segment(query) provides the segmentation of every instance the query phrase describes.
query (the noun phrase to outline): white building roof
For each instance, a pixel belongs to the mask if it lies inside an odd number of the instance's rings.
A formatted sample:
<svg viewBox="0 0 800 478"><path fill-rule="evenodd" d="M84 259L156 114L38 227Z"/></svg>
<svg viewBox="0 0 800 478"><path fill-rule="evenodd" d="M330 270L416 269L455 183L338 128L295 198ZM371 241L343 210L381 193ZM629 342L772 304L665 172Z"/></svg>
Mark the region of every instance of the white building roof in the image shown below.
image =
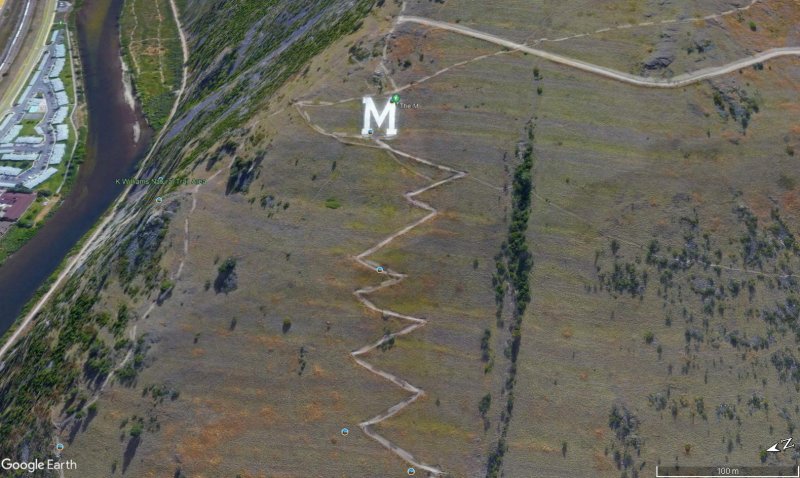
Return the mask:
<svg viewBox="0 0 800 478"><path fill-rule="evenodd" d="M56 93L56 98L58 102L59 106L65 106L69 104L69 99L67 95L64 91L61 91Z"/></svg>
<svg viewBox="0 0 800 478"><path fill-rule="evenodd" d="M24 186L31 189L45 181L55 174L58 170L52 167L50 167L35 176L32 177L23 183Z"/></svg>
<svg viewBox="0 0 800 478"><path fill-rule="evenodd" d="M9 129L5 136L0 139L0 143L9 143L13 141L19 135L22 130L22 125L16 124Z"/></svg>
<svg viewBox="0 0 800 478"><path fill-rule="evenodd" d="M20 144L18 143L27 144L39 144L44 142L44 138L39 136L21 136L16 138L14 142Z"/></svg>
<svg viewBox="0 0 800 478"><path fill-rule="evenodd" d="M60 58L55 60L51 69L49 73L49 77L54 78L59 76L63 70L65 66L65 59Z"/></svg>
<svg viewBox="0 0 800 478"><path fill-rule="evenodd" d="M7 166L0 166L0 174L5 175L14 176L18 176L23 170L20 168L13 167Z"/></svg>
<svg viewBox="0 0 800 478"><path fill-rule="evenodd" d="M64 44L57 44L54 49L54 56L57 58L64 58L66 54L66 49Z"/></svg>
<svg viewBox="0 0 800 478"><path fill-rule="evenodd" d="M2 160L7 161L35 161L39 156L38 152L11 152L2 155Z"/></svg>
<svg viewBox="0 0 800 478"><path fill-rule="evenodd" d="M67 117L68 113L68 107L64 106L62 106L55 112L52 119L52 123L56 124L61 123L63 123Z"/></svg>
<svg viewBox="0 0 800 478"><path fill-rule="evenodd" d="M57 78L55 78L50 80L53 90L57 92L65 90L64 89L64 85L61 79Z"/></svg>
<svg viewBox="0 0 800 478"><path fill-rule="evenodd" d="M52 165L61 163L66 153L66 145L62 143L58 143L54 145L48 164Z"/></svg>
<svg viewBox="0 0 800 478"><path fill-rule="evenodd" d="M57 141L64 141L68 140L69 136L69 128L67 125L63 124L58 124L57 126L56 124L56 129Z"/></svg>
<svg viewBox="0 0 800 478"><path fill-rule="evenodd" d="M4 130L8 125L13 118L14 114L8 114L8 116L7 114L1 123L0 121L0 131Z"/></svg>

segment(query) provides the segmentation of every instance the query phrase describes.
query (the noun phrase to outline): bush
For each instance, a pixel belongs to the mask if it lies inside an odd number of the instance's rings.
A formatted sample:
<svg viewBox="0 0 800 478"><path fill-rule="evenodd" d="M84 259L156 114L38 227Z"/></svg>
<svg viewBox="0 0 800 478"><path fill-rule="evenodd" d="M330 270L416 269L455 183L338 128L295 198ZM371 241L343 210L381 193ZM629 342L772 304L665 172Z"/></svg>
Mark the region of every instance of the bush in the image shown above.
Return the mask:
<svg viewBox="0 0 800 478"><path fill-rule="evenodd" d="M163 293L173 288L174 284L171 280L165 278L161 283L160 287L161 293Z"/></svg>
<svg viewBox="0 0 800 478"><path fill-rule="evenodd" d="M489 411L491 404L491 394L487 393L480 401L478 407L480 415L485 418L488 411Z"/></svg>
<svg viewBox="0 0 800 478"><path fill-rule="evenodd" d="M143 432L143 428L141 424L137 422L135 422L131 427L130 432L129 430L130 436L135 438L141 436L142 432Z"/></svg>
<svg viewBox="0 0 800 478"><path fill-rule="evenodd" d="M227 294L238 288L237 277L235 270L237 263L235 258L229 256L218 268L218 275L214 282L214 290L218 293L223 292Z"/></svg>

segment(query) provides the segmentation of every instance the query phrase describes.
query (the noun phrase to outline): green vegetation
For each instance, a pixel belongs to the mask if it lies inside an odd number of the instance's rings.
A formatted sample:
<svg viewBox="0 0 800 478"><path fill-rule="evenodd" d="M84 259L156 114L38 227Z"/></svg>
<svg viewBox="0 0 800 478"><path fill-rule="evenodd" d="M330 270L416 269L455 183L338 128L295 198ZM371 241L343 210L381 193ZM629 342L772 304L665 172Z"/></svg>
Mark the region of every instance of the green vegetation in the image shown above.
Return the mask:
<svg viewBox="0 0 800 478"><path fill-rule="evenodd" d="M39 136L34 127L39 123L40 120L23 119L22 124L22 129L19 136Z"/></svg>
<svg viewBox="0 0 800 478"><path fill-rule="evenodd" d="M259 151L254 158L247 160L237 156L231 166L228 181L226 187L226 194L239 193L248 193L250 183L259 176L260 172L261 164L265 156L265 151Z"/></svg>
<svg viewBox="0 0 800 478"><path fill-rule="evenodd" d="M478 408L480 414L484 419L488 412L491 405L491 394L486 394L479 403Z"/></svg>
<svg viewBox="0 0 800 478"><path fill-rule="evenodd" d="M618 469L626 470L635 468L635 459L633 453L638 455L642 445L640 434L638 429L640 422L638 418L624 406L620 405L614 405L609 415L609 427L614 433L616 440L612 447L614 462Z"/></svg>
<svg viewBox="0 0 800 478"><path fill-rule="evenodd" d="M133 79L134 88L140 100L143 111L149 123L156 131L162 128L174 104L175 94L181 82L183 60L178 30L168 0L126 0L120 20L120 36L123 55Z"/></svg>
<svg viewBox="0 0 800 478"><path fill-rule="evenodd" d="M214 282L214 290L218 293L228 293L237 289L237 276L235 271L236 265L236 259L232 257L228 257L218 268L218 274Z"/></svg>
<svg viewBox="0 0 800 478"><path fill-rule="evenodd" d="M647 345L652 344L654 340L654 335L652 331L646 331L644 335L644 340Z"/></svg>
<svg viewBox="0 0 800 478"><path fill-rule="evenodd" d="M191 33L206 40L190 54L190 67L206 73L199 79L199 85L179 110L185 111L198 103L207 95L219 89L223 84L227 87L211 108L198 115L184 133L187 138L197 137L199 141L190 153L182 157L182 165L191 164L222 138L228 135L261 107L261 102L251 100L255 98L268 98L312 58L336 40L360 27L362 19L373 7L375 0L358 0L353 7L335 14L327 13L327 20L320 20L304 35L292 42L276 57L259 69L257 90L241 77L244 70L272 52L292 34L291 25L283 25L265 30L261 40L242 53L240 49L228 51L211 70L206 69L222 52L243 39L254 15L264 11L269 6L258 0L234 1L228 0L208 9L194 22ZM310 18L334 4L334 0L314 2L312 7L295 2L284 5L288 12L303 13L299 18ZM230 107L235 104L242 104L236 109ZM270 5L279 1L271 0ZM170 168L176 165L165 165Z"/></svg>
<svg viewBox="0 0 800 478"><path fill-rule="evenodd" d="M129 293L135 295L136 288L132 287L134 279L139 275L143 276L145 289L149 291L160 285L159 274L161 270L158 263L162 253L160 246L167 232L167 228L171 217L169 213L152 215L137 226L137 233L121 243L120 254L117 269L121 283L126 286Z"/></svg>
<svg viewBox="0 0 800 478"><path fill-rule="evenodd" d="M507 240L501 245L501 252L496 258L498 271L493 278L494 289L508 293L514 306L512 313L512 322L509 327L510 343L504 353L509 363L505 384L506 402L501 418L500 436L488 459L486 478L495 478L501 476L504 456L507 450L506 439L514 405L514 388L516 383L517 363L522 337L521 324L527 307L531 300L530 283L530 274L533 263L527 240L527 232L531 206L533 187L532 175L533 163L533 125L529 123L527 127L527 140L520 143L517 148L516 155L520 160L520 164L516 167L513 175L511 222L509 226ZM498 319L501 313L502 294L498 303Z"/></svg>
<svg viewBox="0 0 800 478"><path fill-rule="evenodd" d="M337 209L341 207L341 204L338 199L334 198L328 198L325 202L325 206L330 209Z"/></svg>
<svg viewBox="0 0 800 478"><path fill-rule="evenodd" d="M143 428L142 424L137 421L133 423L129 431L130 436L136 438L134 437L139 437L142 433L143 432Z"/></svg>

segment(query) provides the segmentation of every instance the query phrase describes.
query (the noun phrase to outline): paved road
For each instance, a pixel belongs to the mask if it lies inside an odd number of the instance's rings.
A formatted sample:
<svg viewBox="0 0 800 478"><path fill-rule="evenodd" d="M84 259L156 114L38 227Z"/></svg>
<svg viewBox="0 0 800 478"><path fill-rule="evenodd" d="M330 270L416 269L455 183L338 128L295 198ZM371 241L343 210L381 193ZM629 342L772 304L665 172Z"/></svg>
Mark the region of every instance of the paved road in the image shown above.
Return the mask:
<svg viewBox="0 0 800 478"><path fill-rule="evenodd" d="M0 111L4 111L8 110L26 85L29 77L39 61L42 49L49 38L50 30L54 20L57 4L57 0L42 0L45 2L44 9L44 16L35 34L35 39L31 50L28 55L22 58L16 58L15 61L21 65L18 71L8 84L8 86L4 91L0 91ZM32 4L31 11L35 10ZM23 38L27 36L22 34Z"/></svg>
<svg viewBox="0 0 800 478"><path fill-rule="evenodd" d="M25 6L23 10L23 14L13 33L7 46L3 51L2 62L0 62L0 76L7 71L17 54L24 40L27 31L31 23L33 17L35 4L32 0L26 0ZM0 0L0 11L2 11L3 0Z"/></svg>
<svg viewBox="0 0 800 478"><path fill-rule="evenodd" d="M800 56L800 47L794 47L774 48L721 66L705 68L697 71L678 75L670 79L650 78L627 73L534 48L494 35L451 23L438 21L414 16L400 16L397 23L414 23L445 30L479 39L503 46L513 50L522 51L556 63L572 67L608 78L639 86L662 88L678 88L707 79L731 73L743 68L775 58L785 56Z"/></svg>

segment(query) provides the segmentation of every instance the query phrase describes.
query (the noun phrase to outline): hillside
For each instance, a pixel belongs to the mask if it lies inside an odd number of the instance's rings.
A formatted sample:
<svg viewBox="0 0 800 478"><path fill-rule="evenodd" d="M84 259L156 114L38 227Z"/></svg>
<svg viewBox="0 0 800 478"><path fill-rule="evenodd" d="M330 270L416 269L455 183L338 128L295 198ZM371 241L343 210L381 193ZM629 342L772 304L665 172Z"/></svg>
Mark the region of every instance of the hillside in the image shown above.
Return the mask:
<svg viewBox="0 0 800 478"><path fill-rule="evenodd" d="M167 184L136 187L85 264L43 312L5 364L0 399L3 452L46 456L54 439L65 441L64 457L78 461L82 476L230 476L339 477L424 475L464 477L591 476L652 476L656 465L792 464L793 454L766 454L765 447L796 429L799 260L798 167L800 69L795 52L722 72L725 66L772 48L796 47L798 7L786 2L590 2L492 1L493 9L461 0L392 1L186 0L177 2L189 48L187 88L143 174ZM397 137L361 136L364 95L384 99L399 94ZM534 47L570 60L548 61ZM695 81L691 74L706 67L711 73ZM515 51L508 42L529 44L527 51Z"/></svg>

